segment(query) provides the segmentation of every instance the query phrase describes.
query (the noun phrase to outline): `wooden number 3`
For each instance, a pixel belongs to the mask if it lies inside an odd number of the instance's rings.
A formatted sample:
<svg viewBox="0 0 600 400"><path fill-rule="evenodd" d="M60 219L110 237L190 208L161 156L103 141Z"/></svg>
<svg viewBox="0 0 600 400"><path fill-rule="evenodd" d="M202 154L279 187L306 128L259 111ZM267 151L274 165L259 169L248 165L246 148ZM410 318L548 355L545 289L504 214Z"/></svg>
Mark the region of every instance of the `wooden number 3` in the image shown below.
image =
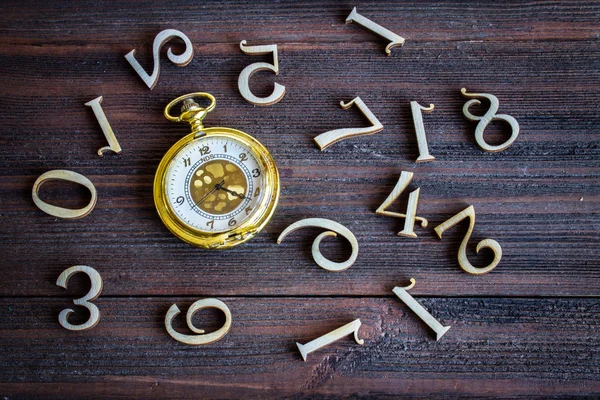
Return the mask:
<svg viewBox="0 0 600 400"><path fill-rule="evenodd" d="M76 305L82 306L88 309L90 313L90 317L85 323L78 325L73 325L68 322L68 316L75 311L71 309L63 309L59 315L59 323L66 329L73 331L82 331L90 329L96 326L100 319L100 312L96 305L89 302L96 299L101 293L103 285L102 279L100 275L95 269L88 266L78 265L69 268L62 272L55 284L66 289L69 279L75 274L81 272L87 274L91 282L91 289L85 296L79 299L76 299L72 302Z"/></svg>
<svg viewBox="0 0 600 400"><path fill-rule="evenodd" d="M488 266L481 268L475 268L468 260L466 254L466 248L475 224L475 210L472 205L467 208L438 226L434 228L435 231L440 239L442 239L442 234L448 229L459 223L466 218L469 218L469 228L459 248L458 258L458 262L461 268L469 274L478 275L486 274L495 268L499 263L502 257L502 250L500 244L496 241L492 239L484 239L477 244L476 250L477 254L482 248L490 248L494 254L494 259Z"/></svg>
<svg viewBox="0 0 600 400"><path fill-rule="evenodd" d="M243 69L239 76L238 82L238 86L240 93L245 100L252 104L263 106L267 106L272 105L280 101L285 96L285 88L282 84L275 83L273 92L270 96L263 98L259 98L252 93L249 87L249 78L255 73L264 70L273 71L277 76L279 72L278 63L278 56L277 45L268 45L246 46L246 40L241 40L240 45L241 52L251 55L261 55L273 53L273 64L263 62L259 62L249 65Z"/></svg>

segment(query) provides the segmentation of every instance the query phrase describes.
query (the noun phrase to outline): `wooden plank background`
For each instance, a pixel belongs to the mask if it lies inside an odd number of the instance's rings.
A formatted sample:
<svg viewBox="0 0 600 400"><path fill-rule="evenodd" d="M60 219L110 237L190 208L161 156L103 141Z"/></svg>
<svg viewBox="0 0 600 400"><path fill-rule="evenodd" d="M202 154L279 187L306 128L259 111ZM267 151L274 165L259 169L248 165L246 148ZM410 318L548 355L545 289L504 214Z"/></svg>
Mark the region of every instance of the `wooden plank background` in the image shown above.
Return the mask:
<svg viewBox="0 0 600 400"><path fill-rule="evenodd" d="M600 2L372 2L228 1L211 3L134 1L120 2L3 1L0 19L0 266L0 398L20 398L330 398L339 396L369 398L599 397L600 393L600 264L598 260L600 221ZM161 111L170 99L195 90L215 94L218 105L205 124L242 129L269 147L281 170L282 198L272 223L253 241L228 252L210 252L191 247L173 237L159 220L153 205L152 180L161 157L188 129L165 121ZM58 220L41 212L31 201L31 187L38 176L51 169L69 169L86 175L98 187L98 205L88 217L74 221ZM162 319L173 302L185 310L194 300L216 296L231 306L234 326L223 340L206 347L186 347L167 336ZM318 230L299 231L277 246L276 236L292 222L305 217L327 217L350 227L360 242L357 263L343 273L328 273L313 264L309 248ZM522 130L513 147L496 154L483 153L474 142L475 124L463 118L460 88L497 95L501 112L516 117ZM75 276L66 292L54 284L62 270L81 263L98 269L104 280L104 291L96 303L103 314L99 326L85 333L68 332L57 324L58 313L90 288L84 276ZM122 57L133 48L144 68L150 69L153 36L167 27L184 31L194 44L195 59L182 69L162 59L160 80L151 92ZM491 254L475 255L474 246L485 237L501 243L504 255L500 265L487 276L466 275L456 263L457 248L467 228L464 222L438 240L432 228L472 203L478 217L468 256L479 267L491 261ZM250 80L256 95L269 95L274 81L287 86L284 100L271 107L253 107L238 94L237 77L245 65L270 58L245 56L237 47L244 38L250 45L276 43L279 47L280 76L261 71ZM404 221L375 215L402 170L416 173L410 188L421 187L419 214L430 220L429 229L415 228L418 240L397 237ZM359 95L384 125L382 133L341 142L321 153L311 138L329 129L366 125L358 110L343 111L338 104ZM364 347L347 338L310 356L305 364L295 347L356 318L363 320ZM411 292L440 322L453 327L440 342L390 290L414 277L418 283ZM356 25L343 24L354 5L364 15L406 38L406 45L385 56L385 40ZM434 163L414 164L417 153L409 101L437 106L423 118ZM82 104L103 94L103 107L124 151L120 156L94 154L106 142L91 110ZM76 206L87 203L85 189L63 184L47 184L41 196L59 205ZM344 240L328 239L322 246L325 255L343 261L351 252ZM195 317L196 325L218 329L223 317L208 310ZM490 143L502 143L510 132L495 122L485 132Z"/></svg>

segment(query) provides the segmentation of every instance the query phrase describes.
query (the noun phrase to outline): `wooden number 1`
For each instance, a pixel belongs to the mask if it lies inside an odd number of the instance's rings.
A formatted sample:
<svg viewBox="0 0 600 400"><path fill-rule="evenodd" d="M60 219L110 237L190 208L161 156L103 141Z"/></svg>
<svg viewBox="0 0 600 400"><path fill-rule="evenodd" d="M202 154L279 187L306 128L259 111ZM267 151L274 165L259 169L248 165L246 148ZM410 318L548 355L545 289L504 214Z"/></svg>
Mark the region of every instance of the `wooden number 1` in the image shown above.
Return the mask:
<svg viewBox="0 0 600 400"><path fill-rule="evenodd" d="M360 345L364 345L364 339L359 339L358 332L361 325L360 319L357 319L351 322L308 343L304 344L296 343L299 350L304 361L306 361L308 354L337 341L353 332L355 341Z"/></svg>
<svg viewBox="0 0 600 400"><path fill-rule="evenodd" d="M87 274L91 282L91 287L89 292L82 298L73 300L74 304L87 308L90 313L90 317L85 323L78 325L73 325L68 322L68 316L75 311L71 309L63 309L59 315L59 323L66 329L73 331L82 331L90 329L96 326L100 319L100 313L98 307L89 301L95 300L101 293L103 285L102 279L100 275L95 269L88 266L78 265L69 268L62 272L55 284L66 289L70 278L75 274L81 272Z"/></svg>
<svg viewBox="0 0 600 400"><path fill-rule="evenodd" d="M101 148L97 152L100 157L102 157L104 152L109 151L119 154L122 150L114 133L110 125L102 108L101 104L103 100L103 96L100 96L84 104L91 107L96 117L107 140L109 145Z"/></svg>
<svg viewBox="0 0 600 400"><path fill-rule="evenodd" d="M500 244L496 241L492 239L484 239L477 244L476 250L477 254L482 248L487 248L491 249L494 255L494 258L490 265L482 268L475 268L468 260L466 254L466 248L475 224L475 210L472 204L467 208L438 226L434 228L435 231L439 238L442 239L442 234L448 229L459 223L466 218L469 218L469 228L459 248L458 257L458 262L461 268L469 274L478 275L486 274L495 268L499 263L502 257L502 250Z"/></svg>
<svg viewBox="0 0 600 400"><path fill-rule="evenodd" d="M409 194L409 197L406 214L398 213L385 210L399 197L409 184L414 174L411 172L402 171L398 181L392 191L376 211L377 214L392 217L405 218L405 222L404 229L398 233L398 235L413 238L417 237L413 230L415 220L420 220L422 228L426 228L428 224L427 220L421 217L416 216L417 205L420 192L420 188L418 188Z"/></svg>
<svg viewBox="0 0 600 400"><path fill-rule="evenodd" d="M371 122L372 126L363 128L346 128L329 131L321 134L314 138L321 151L325 150L329 146L339 141L350 137L364 135L372 134L383 130L383 126L375 116L358 96L348 103L340 102L341 107L344 109L349 109L352 105L356 105L366 118Z"/></svg>
<svg viewBox="0 0 600 400"><path fill-rule="evenodd" d="M422 112L426 112L428 113L434 110L434 104L430 104L429 107L422 107L419 103L415 101L411 101L411 108L416 135L418 144L419 154L416 162L423 162L434 161L436 157L430 156L423 121Z"/></svg>
<svg viewBox="0 0 600 400"><path fill-rule="evenodd" d="M153 45L153 58L154 62L152 76L147 73L135 58L136 50L134 49L125 55L126 59L148 87L152 90L155 86L158 80L160 72L160 50L165 43L176 37L184 41L185 45L185 50L183 54L179 55L175 55L169 47L167 54L169 60L178 66L185 66L189 64L193 57L194 53L192 44L189 38L183 33L177 30L171 29L167 29L162 31L155 37Z"/></svg>
<svg viewBox="0 0 600 400"><path fill-rule="evenodd" d="M254 55L273 54L273 64L262 62L254 63L245 67L239 75L238 84L239 91L244 99L250 103L261 106L266 106L274 104L280 101L285 96L285 87L278 83L274 83L274 89L271 95L265 98L259 98L252 93L249 86L249 80L251 76L257 72L264 70L273 71L277 76L279 72L278 63L278 52L276 44L270 45L246 46L246 40L240 41L240 48L245 54Z"/></svg>
<svg viewBox="0 0 600 400"><path fill-rule="evenodd" d="M410 278L411 284L406 287L394 287L393 292L434 331L436 332L436 340L439 340L450 328L450 326L444 326L440 323L419 303L407 292L414 287L416 282L414 278Z"/></svg>
<svg viewBox="0 0 600 400"><path fill-rule="evenodd" d="M347 24L354 22L377 34L391 41L386 47L385 51L388 56L391 55L391 50L393 47L402 46L406 40L404 38L378 24L363 16L358 13L355 6L352 11L346 20Z"/></svg>

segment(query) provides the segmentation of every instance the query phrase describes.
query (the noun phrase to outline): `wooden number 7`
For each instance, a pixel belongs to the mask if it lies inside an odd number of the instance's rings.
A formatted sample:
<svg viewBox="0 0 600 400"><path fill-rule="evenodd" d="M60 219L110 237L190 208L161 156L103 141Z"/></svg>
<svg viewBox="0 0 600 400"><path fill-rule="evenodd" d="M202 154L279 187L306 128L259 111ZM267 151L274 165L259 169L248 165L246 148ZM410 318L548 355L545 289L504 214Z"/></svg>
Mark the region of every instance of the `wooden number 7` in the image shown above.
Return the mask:
<svg viewBox="0 0 600 400"><path fill-rule="evenodd" d="M329 131L321 134L314 138L315 141L321 150L324 150L331 145L338 141L355 136L372 134L383 130L383 126L375 116L358 96L348 103L340 102L341 107L344 109L348 109L355 104L367 119L371 122L372 126L363 128L346 128Z"/></svg>
<svg viewBox="0 0 600 400"><path fill-rule="evenodd" d="M435 231L441 240L442 238L442 234L448 229L459 223L466 218L469 218L469 228L459 248L458 257L458 262L461 268L469 274L478 275L486 274L495 268L499 263L502 257L502 250L500 244L496 241L492 239L484 239L477 244L476 250L477 254L482 248L490 248L494 254L494 258L490 265L482 268L475 268L468 260L466 254L466 248L475 224L475 210L472 204L467 208L438 226L434 228Z"/></svg>
<svg viewBox="0 0 600 400"><path fill-rule="evenodd" d="M83 306L89 310L90 314L88 321L79 325L73 325L68 322L68 316L75 311L70 309L63 309L59 315L59 323L66 329L74 331L81 331L90 329L97 325L100 319L100 312L96 305L89 302L96 299L101 293L103 285L102 279L100 275L95 269L88 266L78 265L69 268L62 272L57 280L56 285L66 289L69 280L75 273L82 272L87 274L91 282L91 289L84 297L73 301L75 305Z"/></svg>
<svg viewBox="0 0 600 400"><path fill-rule="evenodd" d="M278 64L278 56L277 45L246 46L246 40L240 41L240 48L245 54L254 55L261 55L273 53L273 64L262 62L254 63L245 67L239 75L238 84L239 91L244 99L250 103L261 106L266 106L274 104L280 101L285 96L285 87L277 83L274 84L274 89L271 95L265 98L259 98L252 93L249 87L249 78L255 73L264 70L268 70L273 71L277 76L279 71Z"/></svg>
<svg viewBox="0 0 600 400"><path fill-rule="evenodd" d="M420 192L420 188L418 188L409 194L409 197L406 214L398 213L384 210L388 207L399 197L409 184L413 177L413 173L402 171L398 181L390 194L375 212L379 215L383 215L392 217L405 218L405 222L404 229L397 235L413 238L417 237L413 230L415 220L420 220L422 228L426 228L428 224L427 220L421 217L416 216L417 205Z"/></svg>

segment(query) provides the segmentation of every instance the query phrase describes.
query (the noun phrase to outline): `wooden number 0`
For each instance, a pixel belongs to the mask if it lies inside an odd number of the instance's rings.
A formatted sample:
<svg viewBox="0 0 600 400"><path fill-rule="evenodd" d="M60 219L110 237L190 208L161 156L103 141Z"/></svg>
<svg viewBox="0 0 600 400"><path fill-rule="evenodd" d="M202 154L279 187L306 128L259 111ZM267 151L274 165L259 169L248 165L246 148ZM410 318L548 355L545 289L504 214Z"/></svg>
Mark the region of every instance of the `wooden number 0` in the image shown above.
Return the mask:
<svg viewBox="0 0 600 400"><path fill-rule="evenodd" d="M124 56L126 59L148 87L152 90L155 86L158 80L160 72L160 50L164 44L173 38L177 37L184 41L185 45L185 50L183 54L179 55L175 55L169 47L167 54L169 60L178 66L185 66L189 64L193 57L194 53L192 44L189 38L183 33L177 30L171 29L161 31L155 38L153 45L153 58L154 62L152 75L149 75L138 62L135 57L136 50L134 49Z"/></svg>
<svg viewBox="0 0 600 400"><path fill-rule="evenodd" d="M75 274L81 272L87 274L91 282L91 290L82 298L73 300L73 304L82 306L88 309L90 313L90 318L85 323L78 325L73 325L68 322L68 316L75 311L71 309L63 309L59 315L59 323L66 329L73 331L82 331L90 329L96 326L100 319L100 312L96 305L89 302L96 299L101 293L103 285L102 279L100 275L95 269L88 266L78 265L69 268L62 272L55 284L66 289L69 279Z"/></svg>
<svg viewBox="0 0 600 400"><path fill-rule="evenodd" d="M484 239L477 244L476 250L477 254L482 248L488 248L492 250L494 254L494 258L491 264L482 268L475 268L468 260L466 256L466 248L475 224L475 210L472 205L467 208L438 226L434 228L435 231L439 238L442 239L442 234L448 229L459 223L466 218L469 218L469 228L459 248L458 258L458 262L461 268L469 274L478 275L486 274L495 268L499 263L502 257L502 250L500 244L496 241L492 239Z"/></svg>
<svg viewBox="0 0 600 400"><path fill-rule="evenodd" d="M372 125L371 127L359 128L346 128L329 131L316 136L314 139L321 151L325 150L326 148L340 140L355 136L372 134L383 130L383 126L380 122L364 103L359 96L347 103L340 101L340 106L344 109L349 109L352 105L356 105L363 114L370 121Z"/></svg>
<svg viewBox="0 0 600 400"><path fill-rule="evenodd" d="M75 172L67 170L52 170L41 175L35 182L32 189L32 198L36 206L46 213L53 216L61 218L70 219L82 218L89 214L95 207L97 200L97 192L92 182L84 176ZM48 180L60 180L72 182L79 184L87 188L91 194L91 199L87 206L80 209L69 209L56 206L47 203L40 199L39 194L40 187Z"/></svg>
<svg viewBox="0 0 600 400"><path fill-rule="evenodd" d="M274 89L271 95L265 98L259 98L252 93L249 87L249 78L255 73L264 70L273 71L277 76L279 72L278 63L278 52L276 44L270 45L246 46L246 40L241 40L240 45L241 52L251 55L261 55L273 53L273 64L262 62L254 63L245 67L239 75L238 84L239 91L244 99L250 103L261 106L266 106L274 104L280 101L285 96L285 87L277 83L274 84Z"/></svg>

